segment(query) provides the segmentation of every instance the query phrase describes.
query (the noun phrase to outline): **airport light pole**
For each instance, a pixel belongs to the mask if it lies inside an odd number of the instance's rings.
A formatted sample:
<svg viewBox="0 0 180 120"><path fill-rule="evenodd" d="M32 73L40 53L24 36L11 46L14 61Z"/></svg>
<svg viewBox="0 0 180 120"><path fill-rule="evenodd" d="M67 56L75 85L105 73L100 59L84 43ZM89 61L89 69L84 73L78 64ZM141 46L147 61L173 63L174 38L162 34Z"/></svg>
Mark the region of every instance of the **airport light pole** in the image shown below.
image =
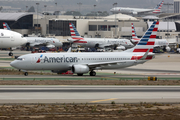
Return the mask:
<svg viewBox="0 0 180 120"><path fill-rule="evenodd" d="M26 12L28 12L28 9L27 11L28 7L27 5L26 8Z"/></svg>
<svg viewBox="0 0 180 120"><path fill-rule="evenodd" d="M79 3L77 3L79 6L79 15L80 13L79 17L79 19L81 15L80 10L80 8L82 4L80 1Z"/></svg>
<svg viewBox="0 0 180 120"><path fill-rule="evenodd" d="M55 13L57 13L57 2L54 4L56 5L56 9ZM57 19L57 14L56 17Z"/></svg>
<svg viewBox="0 0 180 120"><path fill-rule="evenodd" d="M38 7L39 3L36 3L37 7L37 23L36 32L38 35Z"/></svg>
<svg viewBox="0 0 180 120"><path fill-rule="evenodd" d="M98 5L94 5L94 16L96 16L95 13L95 7Z"/></svg>
<svg viewBox="0 0 180 120"><path fill-rule="evenodd" d="M169 19L167 22L167 38L168 38L170 34L169 33ZM168 9L167 13L169 13L169 6L174 4L167 2L169 3L165 3L162 5L167 5Z"/></svg>
<svg viewBox="0 0 180 120"><path fill-rule="evenodd" d="M47 35L47 30L46 17L46 9L47 5L44 5L45 9L45 21L46 29L46 33Z"/></svg>
<svg viewBox="0 0 180 120"><path fill-rule="evenodd" d="M115 14L115 33L114 37L117 37L116 24L116 12ZM117 2L112 5L115 7L117 6Z"/></svg>

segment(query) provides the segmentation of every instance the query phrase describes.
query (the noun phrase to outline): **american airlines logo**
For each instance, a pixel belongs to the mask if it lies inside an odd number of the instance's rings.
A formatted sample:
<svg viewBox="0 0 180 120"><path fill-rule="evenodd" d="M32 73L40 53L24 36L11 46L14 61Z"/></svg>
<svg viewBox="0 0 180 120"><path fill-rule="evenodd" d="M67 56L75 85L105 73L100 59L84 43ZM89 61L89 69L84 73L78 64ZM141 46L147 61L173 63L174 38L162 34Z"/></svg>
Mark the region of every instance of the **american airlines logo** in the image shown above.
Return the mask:
<svg viewBox="0 0 180 120"><path fill-rule="evenodd" d="M78 62L78 58L76 57L64 57L66 56L62 57L49 57L45 56L44 61L44 63L63 63L61 62L68 63L72 63L75 62L73 63Z"/></svg>
<svg viewBox="0 0 180 120"><path fill-rule="evenodd" d="M38 59L36 63L40 63L41 62L41 58L44 56L42 54L39 59Z"/></svg>

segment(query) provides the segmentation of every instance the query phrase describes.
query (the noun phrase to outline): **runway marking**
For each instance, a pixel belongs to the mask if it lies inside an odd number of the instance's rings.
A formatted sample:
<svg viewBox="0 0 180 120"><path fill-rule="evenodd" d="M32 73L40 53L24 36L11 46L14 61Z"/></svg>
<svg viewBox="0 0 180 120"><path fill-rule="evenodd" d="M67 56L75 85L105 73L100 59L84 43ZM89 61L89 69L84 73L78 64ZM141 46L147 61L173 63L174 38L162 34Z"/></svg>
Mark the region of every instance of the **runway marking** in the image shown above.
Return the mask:
<svg viewBox="0 0 180 120"><path fill-rule="evenodd" d="M110 99L106 99L94 101L91 101L91 103L93 103L105 101L115 100L119 98L112 98Z"/></svg>

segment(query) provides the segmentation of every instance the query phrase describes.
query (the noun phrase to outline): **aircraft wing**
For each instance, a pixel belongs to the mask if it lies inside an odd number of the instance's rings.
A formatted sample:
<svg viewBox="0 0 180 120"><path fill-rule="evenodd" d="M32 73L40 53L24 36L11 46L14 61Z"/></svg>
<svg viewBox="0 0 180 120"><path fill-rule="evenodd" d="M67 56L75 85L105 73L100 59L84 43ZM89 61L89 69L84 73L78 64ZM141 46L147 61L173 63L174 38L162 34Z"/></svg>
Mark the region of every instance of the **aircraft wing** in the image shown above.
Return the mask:
<svg viewBox="0 0 180 120"><path fill-rule="evenodd" d="M40 43L36 42L37 43L32 43L29 45L33 47L34 46L46 46L48 44L44 43Z"/></svg>
<svg viewBox="0 0 180 120"><path fill-rule="evenodd" d="M132 62L132 60L124 60L122 61L118 61L106 62L94 63L90 63L86 66L89 66L91 68L101 67L115 65L120 65L126 63L130 61ZM148 55L148 54L150 50L149 48L144 55L139 59L138 60L134 60L134 62L139 61L145 60Z"/></svg>
<svg viewBox="0 0 180 120"><path fill-rule="evenodd" d="M118 65L123 64L129 61L127 60L125 61L119 61L105 62L95 63L91 63L86 66L89 66L91 68L101 67L114 65Z"/></svg>
<svg viewBox="0 0 180 120"><path fill-rule="evenodd" d="M78 41L82 39L75 39L77 40L71 39L67 39L67 41L72 42Z"/></svg>
<svg viewBox="0 0 180 120"><path fill-rule="evenodd" d="M114 47L116 45L108 44L103 45L105 44L100 44L99 47L101 48Z"/></svg>
<svg viewBox="0 0 180 120"><path fill-rule="evenodd" d="M154 10L155 9L151 9L149 10L139 11L138 14L142 14L150 12L153 12Z"/></svg>

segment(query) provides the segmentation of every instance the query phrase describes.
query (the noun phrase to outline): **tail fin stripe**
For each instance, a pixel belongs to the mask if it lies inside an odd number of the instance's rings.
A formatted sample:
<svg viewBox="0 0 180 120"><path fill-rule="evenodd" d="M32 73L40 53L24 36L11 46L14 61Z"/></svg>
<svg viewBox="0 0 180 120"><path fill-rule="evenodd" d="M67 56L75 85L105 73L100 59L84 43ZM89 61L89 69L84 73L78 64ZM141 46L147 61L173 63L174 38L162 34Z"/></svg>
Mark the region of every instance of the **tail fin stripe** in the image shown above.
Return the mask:
<svg viewBox="0 0 180 120"><path fill-rule="evenodd" d="M154 47L155 42L147 42L146 46L147 45L153 45Z"/></svg>
<svg viewBox="0 0 180 120"><path fill-rule="evenodd" d="M141 42L143 41L139 42L138 46L139 45L143 45L141 44L150 45L155 45L151 43L156 43L152 41L150 41L146 42L148 41Z"/></svg>
<svg viewBox="0 0 180 120"><path fill-rule="evenodd" d="M143 41L147 42L149 39L143 39L139 42Z"/></svg>
<svg viewBox="0 0 180 120"><path fill-rule="evenodd" d="M134 52L147 52L148 49L134 49L133 53ZM152 50L151 48L149 52L153 52L153 48Z"/></svg>

